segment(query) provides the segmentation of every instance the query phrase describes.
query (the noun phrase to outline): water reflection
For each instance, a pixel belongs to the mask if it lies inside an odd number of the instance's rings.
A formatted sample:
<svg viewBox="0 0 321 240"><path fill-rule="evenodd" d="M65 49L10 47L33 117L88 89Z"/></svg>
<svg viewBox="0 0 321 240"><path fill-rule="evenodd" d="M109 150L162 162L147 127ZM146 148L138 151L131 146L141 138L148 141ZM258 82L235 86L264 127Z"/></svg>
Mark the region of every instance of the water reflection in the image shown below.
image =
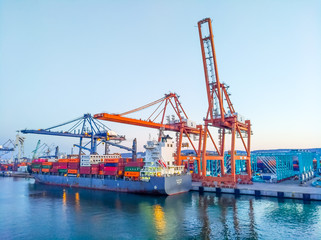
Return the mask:
<svg viewBox="0 0 321 240"><path fill-rule="evenodd" d="M253 205L253 199L244 200L236 198L232 195L219 195L219 197L213 194L200 194L198 207L199 209L199 217L201 224L199 238L204 239L213 239L217 238L234 239L242 239L246 238L253 239L259 239L256 227Z"/></svg>
<svg viewBox="0 0 321 240"><path fill-rule="evenodd" d="M249 221L250 219L249 223L250 223L249 227L250 237L251 235L253 239L258 239L258 234L256 230L255 218L254 216L253 199L249 199Z"/></svg>
<svg viewBox="0 0 321 240"><path fill-rule="evenodd" d="M154 214L154 219L155 225L158 235L163 235L165 233L166 227L166 223L165 214L162 207L158 204L153 206Z"/></svg>
<svg viewBox="0 0 321 240"><path fill-rule="evenodd" d="M289 239L298 238L310 230L313 236L321 231L319 223L321 216L321 204L312 203L308 205L300 201L285 200L281 202L272 198L263 198L257 199L251 196L241 196L237 198L231 195L208 193L200 194L196 192L166 197L143 196L132 194L57 187L34 184L28 184L30 204L37 200L37 206L34 214L41 214L46 217L48 222L53 221L65 224L55 226L58 230L68 232L67 223L72 223L74 231L72 237L68 235L67 238L98 239L114 238L125 239L248 239L285 239L281 237L284 232ZM282 234L277 230L272 229L282 229ZM59 211L51 211L54 209Z"/></svg>
<svg viewBox="0 0 321 240"><path fill-rule="evenodd" d="M75 195L75 207L76 211L80 211L80 199L79 192L76 192Z"/></svg>
<svg viewBox="0 0 321 240"><path fill-rule="evenodd" d="M63 189L62 202L64 207L65 205L66 207L67 199L67 195L65 189Z"/></svg>

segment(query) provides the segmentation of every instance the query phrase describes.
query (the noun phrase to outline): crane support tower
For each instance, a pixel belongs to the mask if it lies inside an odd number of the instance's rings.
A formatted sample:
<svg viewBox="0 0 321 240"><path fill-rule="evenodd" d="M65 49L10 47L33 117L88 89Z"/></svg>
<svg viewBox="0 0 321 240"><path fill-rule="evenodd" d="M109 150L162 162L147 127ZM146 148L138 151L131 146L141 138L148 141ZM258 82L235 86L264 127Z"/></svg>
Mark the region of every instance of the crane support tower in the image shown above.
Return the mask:
<svg viewBox="0 0 321 240"><path fill-rule="evenodd" d="M214 38L212 29L211 18L206 18L198 22L198 26L205 78L208 104L208 108L206 116L204 119L204 125L202 149L202 172L198 174L202 181L208 184L215 182L219 183L219 184L235 186L236 183L251 183L251 170L250 147L251 125L250 120L244 120L235 110L227 92L228 86L220 82L217 65L214 43ZM229 153L230 168L231 168L229 173L225 171L226 165L224 151L226 138L225 138L227 133L231 133L231 150ZM216 176L207 176L208 167L206 163L210 160L218 161L220 166L220 173ZM236 155L235 146L236 136L240 137L241 141L246 153L245 156ZM246 171L242 174L236 174L236 161L240 161L238 160L245 161ZM213 127L218 128L219 136L219 140L217 144L215 142L209 130ZM213 157L206 153L208 142L212 143L217 153Z"/></svg>

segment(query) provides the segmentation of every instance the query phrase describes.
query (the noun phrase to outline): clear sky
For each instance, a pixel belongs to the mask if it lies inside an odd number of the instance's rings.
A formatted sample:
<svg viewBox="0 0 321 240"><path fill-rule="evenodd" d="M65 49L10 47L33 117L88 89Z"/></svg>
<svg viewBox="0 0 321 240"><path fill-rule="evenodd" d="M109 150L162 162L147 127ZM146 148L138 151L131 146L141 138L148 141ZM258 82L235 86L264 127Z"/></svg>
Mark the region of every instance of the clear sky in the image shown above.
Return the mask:
<svg viewBox="0 0 321 240"><path fill-rule="evenodd" d="M207 103L197 21L209 16L213 21L215 43L220 79L230 86L231 99L237 111L252 121L253 126L252 149L301 148L321 147L321 1L316 0L208 1L115 1L100 0L82 1L66 0L36 1L0 0L0 145L10 138L14 139L17 130L46 128L70 120L88 112L93 114L103 112L118 113L126 111L160 98L170 91L178 93L182 104L191 119L201 123L207 108ZM54 143L60 145L63 150L68 151L76 140L47 136L27 135L25 151L27 155L35 148L38 138L49 144ZM138 137L140 147L153 131L149 129L105 123L114 130L130 139Z"/></svg>

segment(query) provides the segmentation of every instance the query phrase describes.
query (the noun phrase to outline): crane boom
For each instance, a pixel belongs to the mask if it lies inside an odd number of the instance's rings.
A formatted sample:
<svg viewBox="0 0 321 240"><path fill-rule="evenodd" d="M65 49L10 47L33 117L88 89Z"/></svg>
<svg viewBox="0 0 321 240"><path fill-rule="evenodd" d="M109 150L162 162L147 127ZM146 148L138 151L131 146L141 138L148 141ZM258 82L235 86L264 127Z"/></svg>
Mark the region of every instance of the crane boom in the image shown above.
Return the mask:
<svg viewBox="0 0 321 240"><path fill-rule="evenodd" d="M143 120L125 117L119 115L104 113L94 114L94 118L107 121L120 123L144 127L158 129L163 129L168 131L172 131L179 132L181 127L181 123L171 124L167 124L157 123L150 121ZM186 131L191 134L199 134L199 129L195 128L186 127Z"/></svg>

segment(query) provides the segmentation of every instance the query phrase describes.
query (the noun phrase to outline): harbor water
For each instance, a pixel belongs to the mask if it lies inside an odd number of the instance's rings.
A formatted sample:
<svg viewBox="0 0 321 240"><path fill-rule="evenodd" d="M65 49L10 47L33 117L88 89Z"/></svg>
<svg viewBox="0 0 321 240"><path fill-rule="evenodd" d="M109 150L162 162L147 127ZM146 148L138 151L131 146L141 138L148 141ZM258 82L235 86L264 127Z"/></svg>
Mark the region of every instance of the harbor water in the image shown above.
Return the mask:
<svg viewBox="0 0 321 240"><path fill-rule="evenodd" d="M201 194L194 192L165 197L146 196L132 194L57 187L35 184L33 179L0 177L0 239L321 239L321 202L268 198L256 198L252 196L217 195L213 193L207 193Z"/></svg>

